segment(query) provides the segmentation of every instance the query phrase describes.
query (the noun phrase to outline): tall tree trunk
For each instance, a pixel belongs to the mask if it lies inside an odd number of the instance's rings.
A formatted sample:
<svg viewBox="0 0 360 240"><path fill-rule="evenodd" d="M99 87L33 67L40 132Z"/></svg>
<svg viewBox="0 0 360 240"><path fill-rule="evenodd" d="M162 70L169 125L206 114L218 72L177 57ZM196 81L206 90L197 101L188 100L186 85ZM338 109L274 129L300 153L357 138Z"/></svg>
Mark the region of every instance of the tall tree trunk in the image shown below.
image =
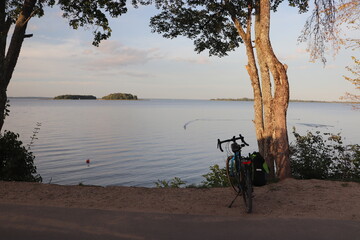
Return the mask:
<svg viewBox="0 0 360 240"><path fill-rule="evenodd" d="M269 35L270 29L270 0L260 0L259 4L256 10L255 19L255 36L256 50L261 74L264 112L264 134L262 137L264 138L266 151L268 154L269 161L276 163L276 176L281 179L291 177L291 172L289 160L289 147L286 121L289 98L289 85L287 75L287 66L282 64L275 55L272 48Z"/></svg>
<svg viewBox="0 0 360 240"><path fill-rule="evenodd" d="M248 59L248 63L246 66L252 84L254 96L254 111L255 116L254 121L259 150L266 160L270 168L270 173L271 177L275 177L275 175L281 179L291 177L291 172L289 158L289 149L286 118L289 99L289 87L286 70L286 66L279 62L273 51L269 37L270 23L270 0L259 0L254 6L250 1L248 7L248 14L246 32L236 17L235 11L228 2L227 9L231 16L237 30L244 42ZM251 27L253 18L252 12L255 8L255 21L254 25L255 31L255 46L253 46ZM256 56L255 58L254 47L256 50Z"/></svg>
<svg viewBox="0 0 360 240"><path fill-rule="evenodd" d="M23 6L22 10L18 17L7 53L5 55L6 49L6 40L11 23L11 19L6 19L5 1L2 1L0 8L0 27L1 31L0 42L1 46L0 47L0 109L0 130L1 132L4 123L5 113L5 108L7 100L7 96L6 92L17 62L23 42L25 35L27 24L30 18L37 0L25 0Z"/></svg>

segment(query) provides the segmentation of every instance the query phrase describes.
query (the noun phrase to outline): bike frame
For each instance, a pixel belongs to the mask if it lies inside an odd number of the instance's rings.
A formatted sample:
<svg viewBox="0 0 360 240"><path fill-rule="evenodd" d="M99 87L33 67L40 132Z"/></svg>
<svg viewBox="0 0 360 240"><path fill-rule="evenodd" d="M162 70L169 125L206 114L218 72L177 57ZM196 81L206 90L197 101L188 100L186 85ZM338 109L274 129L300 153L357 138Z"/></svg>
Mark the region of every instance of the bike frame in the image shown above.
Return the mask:
<svg viewBox="0 0 360 240"><path fill-rule="evenodd" d="M252 182L252 161L250 157L243 157L241 154L241 149L246 146L249 146L244 140L243 136L239 135L239 137L235 137L222 141L218 140L218 148L223 152L221 145L223 143L232 142L231 147L234 154L235 166L235 173L234 180L237 186L235 187L229 176L229 181L237 194L234 199L229 206L229 209L241 193L243 196L246 208L246 212L249 213L252 211L252 193L253 189ZM227 174L229 175L229 166L230 156L227 160ZM238 144L235 140L241 140L243 144Z"/></svg>
<svg viewBox="0 0 360 240"><path fill-rule="evenodd" d="M241 191L240 194L242 191L243 193L246 188L245 183L246 185L245 178L248 174L249 175L251 180L252 178L252 160L248 157L243 157L241 154L241 148L239 151L235 152L234 153L236 170L239 176L239 179L238 188L242 190Z"/></svg>

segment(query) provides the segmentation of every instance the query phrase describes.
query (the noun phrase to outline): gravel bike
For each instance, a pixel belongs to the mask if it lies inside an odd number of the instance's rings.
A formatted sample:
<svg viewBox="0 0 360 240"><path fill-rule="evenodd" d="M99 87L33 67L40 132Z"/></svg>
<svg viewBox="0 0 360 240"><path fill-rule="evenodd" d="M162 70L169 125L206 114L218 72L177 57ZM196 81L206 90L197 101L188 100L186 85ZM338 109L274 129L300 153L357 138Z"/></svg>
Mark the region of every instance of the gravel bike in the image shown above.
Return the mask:
<svg viewBox="0 0 360 240"><path fill-rule="evenodd" d="M228 157L226 161L226 173L230 184L237 194L229 206L230 209L238 196L242 195L245 204L245 208L247 213L252 213L252 194L253 190L252 177L252 159L249 157L245 157L241 155L241 149L246 146L249 146L245 141L243 136L240 133L239 137L232 136L232 138L222 141L218 138L218 148L223 152L222 144L227 142L226 149L229 154L230 152L229 145L231 141L231 151L235 154ZM241 144L239 144L235 141L241 140Z"/></svg>

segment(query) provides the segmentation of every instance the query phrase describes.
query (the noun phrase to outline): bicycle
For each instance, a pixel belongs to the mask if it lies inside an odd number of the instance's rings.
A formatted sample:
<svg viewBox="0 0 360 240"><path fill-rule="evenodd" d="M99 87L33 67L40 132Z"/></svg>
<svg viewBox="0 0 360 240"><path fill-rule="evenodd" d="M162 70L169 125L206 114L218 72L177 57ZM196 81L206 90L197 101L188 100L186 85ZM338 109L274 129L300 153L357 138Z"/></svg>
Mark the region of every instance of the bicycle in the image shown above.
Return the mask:
<svg viewBox="0 0 360 240"><path fill-rule="evenodd" d="M226 173L231 186L237 193L235 197L228 207L231 208L238 196L242 195L245 204L245 208L247 213L252 213L252 194L253 190L252 177L252 159L249 157L243 157L241 154L241 149L246 146L249 146L245 141L243 136L240 134L238 138L234 136L230 139L224 140L222 141L218 138L218 149L219 147L222 153L223 151L221 144L231 142L231 149L234 155L228 157L226 161ZM235 141L241 140L242 144L239 144ZM227 151L230 152L229 148ZM229 144L227 146L228 149Z"/></svg>

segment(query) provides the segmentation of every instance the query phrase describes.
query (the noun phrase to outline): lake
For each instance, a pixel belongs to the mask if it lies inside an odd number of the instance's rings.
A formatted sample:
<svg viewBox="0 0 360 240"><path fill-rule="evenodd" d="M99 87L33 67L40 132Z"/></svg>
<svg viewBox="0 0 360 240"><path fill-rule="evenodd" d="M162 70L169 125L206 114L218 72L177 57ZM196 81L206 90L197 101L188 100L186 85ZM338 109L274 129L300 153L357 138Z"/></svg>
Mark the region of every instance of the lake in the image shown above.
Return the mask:
<svg viewBox="0 0 360 240"><path fill-rule="evenodd" d="M250 146L244 149L243 154L257 150L253 118L253 102L242 102L195 100L156 100L126 101L21 99L10 98L10 115L5 121L4 129L19 133L24 145L28 144L38 121L41 125L37 138L31 148L35 156L35 164L45 183L72 185L77 184L138 186L153 187L156 180L169 180L176 176L189 183L200 183L204 179L202 175L208 173L210 165L219 164L222 168L225 164L226 154L219 151L216 147L218 138L225 139L241 133ZM307 130L337 133L341 132L347 144L359 143L360 135L359 125L360 119L360 112L352 110L350 105L335 103L315 103L291 102L288 111L288 127L290 141L295 140L291 132L294 126L300 134L305 134ZM85 163L88 158L91 164Z"/></svg>

